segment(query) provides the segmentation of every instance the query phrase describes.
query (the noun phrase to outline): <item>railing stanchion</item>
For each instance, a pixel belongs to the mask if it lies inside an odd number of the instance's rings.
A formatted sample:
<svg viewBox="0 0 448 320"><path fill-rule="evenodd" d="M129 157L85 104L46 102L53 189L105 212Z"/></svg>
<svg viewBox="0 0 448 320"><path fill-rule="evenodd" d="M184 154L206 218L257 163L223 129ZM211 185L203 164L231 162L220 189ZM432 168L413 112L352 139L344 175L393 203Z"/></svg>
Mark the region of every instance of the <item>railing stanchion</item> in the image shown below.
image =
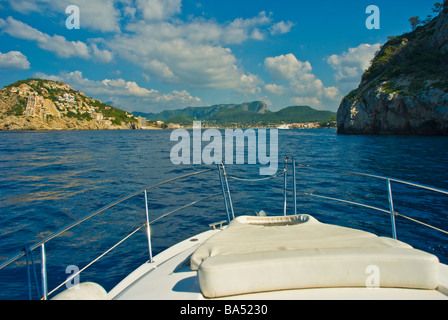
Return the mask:
<svg viewBox="0 0 448 320"><path fill-rule="evenodd" d="M49 299L48 298L47 278L46 258L45 248L45 244L43 242L41 245L41 266L42 286L42 291L43 295L42 299L45 300Z"/></svg>
<svg viewBox="0 0 448 320"><path fill-rule="evenodd" d="M226 173L224 163L221 162L221 171L220 171L222 174L222 181L226 183L225 184L227 191L226 191L228 198L229 203L228 206L232 215L232 219L235 219L234 211L233 206L230 190ZM230 223L230 218L229 221ZM223 184L224 187L224 183Z"/></svg>
<svg viewBox="0 0 448 320"><path fill-rule="evenodd" d="M221 168L221 164L217 164L217 167L220 181L221 185L222 193L224 201L227 218L228 223L230 223L231 219L230 218L229 208L228 205L227 198L224 185L223 174Z"/></svg>
<svg viewBox="0 0 448 320"><path fill-rule="evenodd" d="M395 218L395 214L393 202L391 186L390 179L387 179L388 198L389 202L390 213L391 221L392 233L392 237L395 239L397 239L396 227Z"/></svg>
<svg viewBox="0 0 448 320"><path fill-rule="evenodd" d="M296 167L295 158L292 159L293 171L293 186L294 204L294 215L297 215L297 197L296 180Z"/></svg>
<svg viewBox="0 0 448 320"><path fill-rule="evenodd" d="M284 216L286 216L287 206L287 165L288 157L285 158L284 173L284 206L283 210L284 212Z"/></svg>
<svg viewBox="0 0 448 320"><path fill-rule="evenodd" d="M225 168L223 163L223 175L226 183L228 195L229 202L230 208L232 215L232 219L235 219L234 211L233 206L233 204L231 196L230 190L226 173Z"/></svg>
<svg viewBox="0 0 448 320"><path fill-rule="evenodd" d="M149 260L151 264L153 261L152 253L151 236L150 223L149 216L148 203L147 190L144 191L145 195L145 200L146 216L147 222L146 220L147 236L148 240L149 256Z"/></svg>

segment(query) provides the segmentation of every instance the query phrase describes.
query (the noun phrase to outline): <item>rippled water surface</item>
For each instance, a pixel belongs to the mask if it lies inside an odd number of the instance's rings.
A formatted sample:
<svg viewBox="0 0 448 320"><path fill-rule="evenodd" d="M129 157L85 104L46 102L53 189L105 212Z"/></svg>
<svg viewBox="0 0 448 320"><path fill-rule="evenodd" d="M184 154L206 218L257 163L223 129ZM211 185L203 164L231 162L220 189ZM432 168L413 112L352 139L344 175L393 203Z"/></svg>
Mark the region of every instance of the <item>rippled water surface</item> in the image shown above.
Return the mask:
<svg viewBox="0 0 448 320"><path fill-rule="evenodd" d="M50 132L0 132L0 262L5 260L25 247L40 240L68 224L116 200L141 189L184 174L215 167L203 165L173 165L170 160L170 152L175 143L170 141L170 131L72 131ZM279 171L286 156L294 156L298 163L374 174L407 180L448 190L448 139L444 137L357 136L337 135L334 130L279 130ZM315 194L358 202L388 210L386 181L350 175L335 171L297 168L298 212L311 214L321 221L359 228L384 236L391 236L390 217L384 213L307 195ZM62 282L70 275L65 272L68 265L75 265L81 268L145 222L145 208L144 195L140 194L97 216L86 223L67 232L47 244L48 281L50 289ZM208 224L226 219L222 197L217 197L177 212L155 223L152 228L154 254L181 240L208 228ZM81 281L97 281L108 290L149 257L146 236L143 229L81 274ZM182 205L221 191L217 173L214 171L153 189L148 195L150 216L154 219ZM448 229L448 196L392 183L395 211L443 229ZM263 209L268 215L283 214L283 176L268 181L248 182L229 179L236 215L251 214ZM443 263L448 263L448 235L418 225L406 219L397 217L397 237L416 247L435 253ZM24 258L0 271L0 299L28 299L26 262ZM259 165L227 165L227 173L232 176L258 178ZM288 214L293 214L292 195L292 182L288 181ZM39 249L33 252L36 269L40 268ZM32 287L33 298L37 298L37 288ZM288 178L292 175L289 167Z"/></svg>

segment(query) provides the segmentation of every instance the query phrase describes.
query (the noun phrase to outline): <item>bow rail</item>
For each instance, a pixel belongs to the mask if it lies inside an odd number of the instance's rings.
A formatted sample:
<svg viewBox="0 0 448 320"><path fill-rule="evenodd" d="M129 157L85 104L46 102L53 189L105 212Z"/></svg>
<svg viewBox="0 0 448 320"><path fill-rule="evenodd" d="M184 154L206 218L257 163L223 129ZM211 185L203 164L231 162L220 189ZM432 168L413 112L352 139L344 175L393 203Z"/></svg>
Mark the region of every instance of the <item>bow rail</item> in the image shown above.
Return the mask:
<svg viewBox="0 0 448 320"><path fill-rule="evenodd" d="M147 192L153 189L172 182L194 176L218 170L213 168L184 175L161 182L123 197L107 205L92 213L87 215L64 227L35 243L26 247L22 250L10 258L0 264L0 270L15 262L26 255L27 260L29 295L31 301L31 283L29 258L32 258L31 263L34 267L32 253L33 250L41 248L41 272L42 292L41 299L44 300L48 299L46 260L45 244L73 228L107 210L127 200L143 193L145 194L146 222L123 239L119 243L115 245L86 266L82 270L68 278L68 279L49 293L52 293L77 275L102 257L107 253L130 237L143 227L146 226L148 239L150 260L152 263L152 254L150 224L155 222L161 218L178 211L203 201L205 201L220 195L221 193L215 194L210 196L190 203L165 214L163 216L151 221L149 221ZM37 276L35 280L37 284Z"/></svg>

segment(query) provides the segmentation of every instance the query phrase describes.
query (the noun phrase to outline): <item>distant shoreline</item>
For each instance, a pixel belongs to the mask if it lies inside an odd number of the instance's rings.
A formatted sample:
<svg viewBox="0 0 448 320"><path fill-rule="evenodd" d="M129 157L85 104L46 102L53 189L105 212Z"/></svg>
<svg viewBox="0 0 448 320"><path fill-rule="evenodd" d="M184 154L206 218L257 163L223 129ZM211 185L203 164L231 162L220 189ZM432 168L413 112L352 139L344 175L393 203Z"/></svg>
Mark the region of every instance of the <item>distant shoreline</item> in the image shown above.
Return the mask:
<svg viewBox="0 0 448 320"><path fill-rule="evenodd" d="M105 124L95 120L83 120L71 118L56 118L42 119L37 117L21 116L8 116L0 118L0 131L13 131L17 132L24 131L72 131L77 130L81 131L90 130L94 131L103 130L156 130L193 129L193 123L189 124L170 123L162 125L142 125L139 123L127 122L120 124ZM245 123L234 123L227 125L218 125L205 122L200 124L202 129L217 129L221 130L230 129L277 129L281 130L302 129L336 128L335 122L315 122L293 123L286 123L264 124L252 125Z"/></svg>
<svg viewBox="0 0 448 320"><path fill-rule="evenodd" d="M119 128L115 129L35 129L37 130L29 129L24 129L2 130L0 128L0 133L13 132L29 132L27 133L34 132L60 132L89 131L143 131L150 130L148 131L156 130L167 131L178 130L173 128L166 129L160 128L141 128L137 129L123 128ZM233 129L275 129L277 128L259 127L240 127L236 128L220 127L203 127L202 130L207 129L216 129L220 130ZM293 130L293 131L298 130L309 130L328 129L337 130L337 127L322 127L318 128L303 128L281 129L278 130L284 131ZM190 130L194 129L191 127L183 127L180 129Z"/></svg>

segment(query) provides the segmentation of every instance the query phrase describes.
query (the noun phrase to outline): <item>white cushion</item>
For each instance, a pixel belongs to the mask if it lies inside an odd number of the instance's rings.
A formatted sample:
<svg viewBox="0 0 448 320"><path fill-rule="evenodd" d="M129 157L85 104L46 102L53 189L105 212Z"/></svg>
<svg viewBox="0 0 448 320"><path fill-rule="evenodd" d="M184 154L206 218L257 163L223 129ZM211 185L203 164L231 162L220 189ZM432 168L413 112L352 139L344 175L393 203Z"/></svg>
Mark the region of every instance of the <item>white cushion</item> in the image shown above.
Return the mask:
<svg viewBox="0 0 448 320"><path fill-rule="evenodd" d="M98 284L90 282L84 282L65 290L51 299L54 300L107 300L107 292L103 287Z"/></svg>
<svg viewBox="0 0 448 320"><path fill-rule="evenodd" d="M252 253L241 255L235 255L215 256L205 260L199 267L198 274L201 290L204 296L210 298L256 292L292 289L332 287L365 287L373 285L369 280L370 271L368 267L373 266L377 267L379 283L375 284L381 287L414 288L423 289L436 289L438 282L438 261L437 257L415 249L403 248L366 248L361 251L356 248L328 248L324 249L309 249Z"/></svg>
<svg viewBox="0 0 448 320"><path fill-rule="evenodd" d="M312 217L307 215L280 217L240 217L232 221L227 228L209 239L196 250L190 261L192 270L197 270L201 289L205 297L216 297L254 292L320 287L363 287L367 285L370 274L366 268L373 265L379 270L379 286L427 289L437 288L439 263L436 256L414 249L403 242L359 230L321 223Z"/></svg>
<svg viewBox="0 0 448 320"><path fill-rule="evenodd" d="M218 233L209 239L196 250L191 258L191 269L195 271L204 259L219 255L240 254L271 251L319 248L364 247L397 247L412 248L408 244L389 238L376 236L375 234L363 231L339 226L321 223L311 216L307 215L297 215L299 216L275 217L252 217L242 216L234 219L224 231Z"/></svg>

